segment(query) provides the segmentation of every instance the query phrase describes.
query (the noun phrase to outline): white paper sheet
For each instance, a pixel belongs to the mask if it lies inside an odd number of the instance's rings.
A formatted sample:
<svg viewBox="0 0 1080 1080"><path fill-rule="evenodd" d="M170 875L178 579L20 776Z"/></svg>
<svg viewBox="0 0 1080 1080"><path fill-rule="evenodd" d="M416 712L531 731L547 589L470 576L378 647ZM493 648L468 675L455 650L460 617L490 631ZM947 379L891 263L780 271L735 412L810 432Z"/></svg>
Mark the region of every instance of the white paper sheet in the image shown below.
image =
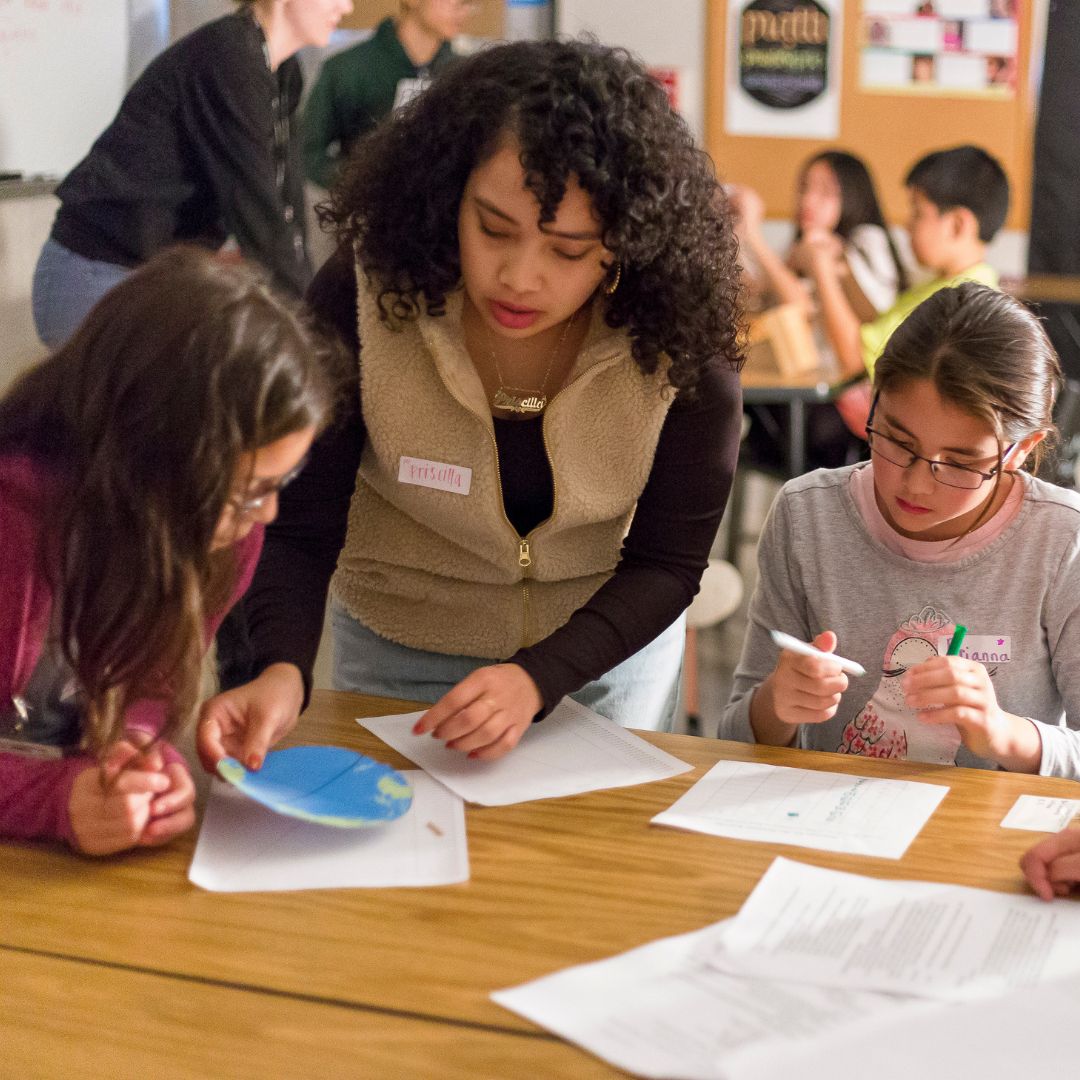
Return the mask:
<svg viewBox="0 0 1080 1080"><path fill-rule="evenodd" d="M1000 823L1001 827L1037 831L1056 832L1068 825L1072 820L1080 814L1080 799L1053 798L1029 795L1021 795Z"/></svg>
<svg viewBox="0 0 1080 1080"><path fill-rule="evenodd" d="M1080 973L1080 906L1066 903L1047 904L1032 896L1012 895L947 884L878 880L777 858L763 876L710 955L710 963L729 973L831 986L895 992L958 1001L998 995L1014 989Z"/></svg>
<svg viewBox="0 0 1080 1080"><path fill-rule="evenodd" d="M422 712L361 719L359 723L467 801L493 807L666 779L689 771L692 767L567 697L541 723L533 724L513 751L495 762L478 761L450 748L431 735L414 736L411 729Z"/></svg>
<svg viewBox="0 0 1080 1080"><path fill-rule="evenodd" d="M414 787L413 805L399 820L371 829L343 829L309 823L275 813L216 778L213 782L188 878L206 890L226 892L277 891L323 888L433 886L468 881L469 869L463 801L419 770L401 770Z"/></svg>
<svg viewBox="0 0 1080 1080"><path fill-rule="evenodd" d="M871 778L745 762L720 761L667 810L653 818L653 823L739 839L788 844L831 851L900 858L949 790L945 786L898 780Z"/></svg>
<svg viewBox="0 0 1080 1080"><path fill-rule="evenodd" d="M823 1031L869 1025L873 1018L926 1009L926 1004L886 994L830 989L729 976L710 968L703 960L729 923L719 923L700 931L663 939L606 960L571 968L518 987L491 994L495 1002L570 1040L607 1061L638 1076L692 1080L735 1077L781 1045L797 1045Z"/></svg>
<svg viewBox="0 0 1080 1080"><path fill-rule="evenodd" d="M869 1026L856 1015L842 1028L829 1028L812 1044L772 1045L768 1053L739 1069L737 1080L935 1080L968 1077L989 1080L1065 1078L1076 1075L1080 1058L1080 1025L1076 1021L1077 1003L1080 999L1080 978L1030 987L997 999L920 1011L905 1010L877 1015Z"/></svg>

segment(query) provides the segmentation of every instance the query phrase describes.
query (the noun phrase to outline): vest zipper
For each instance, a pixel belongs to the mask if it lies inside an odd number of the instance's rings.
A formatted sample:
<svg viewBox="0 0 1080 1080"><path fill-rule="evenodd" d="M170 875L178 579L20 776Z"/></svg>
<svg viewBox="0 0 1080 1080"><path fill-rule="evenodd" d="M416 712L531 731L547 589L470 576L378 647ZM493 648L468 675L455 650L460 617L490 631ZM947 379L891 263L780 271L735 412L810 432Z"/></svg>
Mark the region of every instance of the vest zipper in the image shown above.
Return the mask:
<svg viewBox="0 0 1080 1080"><path fill-rule="evenodd" d="M548 518L523 537L510 521L506 513L503 497L501 472L498 454L498 445L493 430L479 413L467 406L463 406L477 421L488 436L492 446L498 491L499 506L505 521L518 542L518 563L522 570L522 626L521 649L530 645L529 624L530 608L529 571L532 561L530 539L554 518L558 501L558 491L555 473L546 437L546 413L541 419L542 442L552 479L553 498L552 511ZM591 367L560 389L549 401L548 408L560 396L592 370Z"/></svg>

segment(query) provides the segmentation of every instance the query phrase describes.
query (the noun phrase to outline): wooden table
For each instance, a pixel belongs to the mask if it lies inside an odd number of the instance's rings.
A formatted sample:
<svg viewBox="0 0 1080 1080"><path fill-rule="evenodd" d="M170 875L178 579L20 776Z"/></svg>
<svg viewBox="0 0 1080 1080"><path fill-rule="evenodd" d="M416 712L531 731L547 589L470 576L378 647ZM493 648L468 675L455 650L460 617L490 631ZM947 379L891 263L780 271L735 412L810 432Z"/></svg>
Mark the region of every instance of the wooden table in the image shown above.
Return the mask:
<svg viewBox="0 0 1080 1080"><path fill-rule="evenodd" d="M795 376L789 376L744 370L741 379L744 405L780 405L787 408L789 416L785 460L788 477L797 477L806 471L806 417L808 405L831 401L836 391L837 376L833 369L824 369Z"/></svg>
<svg viewBox="0 0 1080 1080"><path fill-rule="evenodd" d="M0 1047L0 1061L50 1060L46 1075L74 1075L96 1051L122 1063L109 1076L612 1076L618 1074L489 1001L490 992L585 961L607 957L660 937L695 929L735 913L775 855L880 877L947 881L1005 891L1025 890L1016 861L1036 837L998 824L1018 795L1076 796L1070 781L770 748L652 733L646 738L695 766L694 772L659 783L503 808L469 808L467 815L472 878L464 885L430 889L338 890L265 894L212 894L186 881L194 835L161 850L91 861L50 846L0 843ZM650 822L721 757L945 784L951 790L902 860L883 860L715 838L650 826ZM407 762L354 723L356 717L404 710L403 703L318 691L294 741L331 742L364 750L401 767ZM163 1072L153 1064L167 1057L175 1063ZM252 1064L229 1072L225 1061Z"/></svg>

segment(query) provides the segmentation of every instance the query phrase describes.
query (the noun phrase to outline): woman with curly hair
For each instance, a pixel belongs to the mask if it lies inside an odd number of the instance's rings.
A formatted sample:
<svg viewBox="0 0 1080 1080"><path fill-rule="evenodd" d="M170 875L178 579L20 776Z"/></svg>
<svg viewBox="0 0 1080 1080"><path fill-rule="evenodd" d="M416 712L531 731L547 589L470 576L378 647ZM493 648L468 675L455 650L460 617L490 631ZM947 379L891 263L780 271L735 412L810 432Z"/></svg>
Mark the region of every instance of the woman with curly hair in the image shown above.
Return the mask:
<svg viewBox="0 0 1080 1080"><path fill-rule="evenodd" d="M308 689L331 574L337 688L435 703L416 726L475 758L498 758L567 694L630 727L670 728L677 698L685 609L696 591L728 495L739 435L736 243L711 164L644 69L624 52L589 43L524 42L490 49L458 64L357 149L326 214L338 229L342 247L314 282L308 299L359 356L357 410L316 446L308 472L286 495L250 595L253 648L263 676L212 701L204 714L201 749L209 764L228 746L260 747L300 709Z"/></svg>

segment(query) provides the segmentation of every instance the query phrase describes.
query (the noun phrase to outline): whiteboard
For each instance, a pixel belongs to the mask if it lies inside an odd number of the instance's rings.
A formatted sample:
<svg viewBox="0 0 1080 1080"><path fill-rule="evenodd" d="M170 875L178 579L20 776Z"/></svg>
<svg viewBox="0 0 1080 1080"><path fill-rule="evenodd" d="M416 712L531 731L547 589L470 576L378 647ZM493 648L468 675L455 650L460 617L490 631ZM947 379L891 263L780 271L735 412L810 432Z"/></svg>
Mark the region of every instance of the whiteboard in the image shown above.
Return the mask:
<svg viewBox="0 0 1080 1080"><path fill-rule="evenodd" d="M77 163L114 117L126 89L128 45L128 0L0 0L0 170L61 176Z"/></svg>

